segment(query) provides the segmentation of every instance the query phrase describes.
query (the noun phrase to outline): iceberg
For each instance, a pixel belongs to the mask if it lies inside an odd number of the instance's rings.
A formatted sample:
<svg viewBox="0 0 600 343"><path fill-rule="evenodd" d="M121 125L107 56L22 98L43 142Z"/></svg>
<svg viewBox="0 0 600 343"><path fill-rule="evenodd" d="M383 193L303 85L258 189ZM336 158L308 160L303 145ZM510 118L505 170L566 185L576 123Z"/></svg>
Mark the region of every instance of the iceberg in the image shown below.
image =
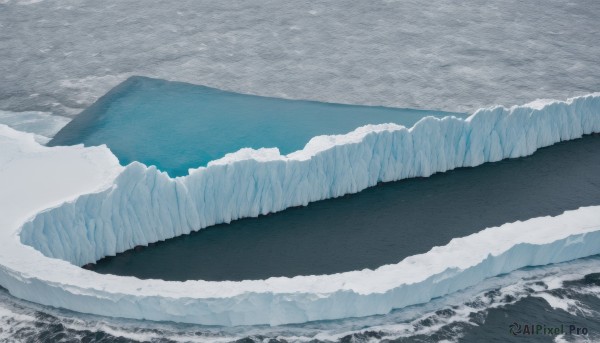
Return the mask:
<svg viewBox="0 0 600 343"><path fill-rule="evenodd" d="M17 297L48 305L101 315L219 325L283 324L388 313L391 309L419 303L471 286L489 277L527 266L555 263L600 253L600 206L585 207L553 217L542 217L486 229L476 234L452 240L448 245L375 269L335 274L234 282L140 280L135 278L99 274L76 267L130 248L173 237L219 223L279 211L289 207L360 191L377 183L413 177L426 177L437 172L532 154L538 148L600 131L600 93L566 100L546 102L541 106L496 107L480 110L468 118L423 118L410 129L394 124L368 125L344 135L315 137L301 150L282 156L277 149L243 149L189 172L185 177L170 178L167 174L137 162L122 168L107 147L42 147L29 135L0 126L0 142L3 148L0 158L0 207L6 213L0 221L0 238L7 246L0 251L0 284Z"/></svg>
<svg viewBox="0 0 600 343"><path fill-rule="evenodd" d="M503 159L531 155L536 149L561 141L600 131L600 95L575 98L567 102L551 102L540 108L524 106L508 109L501 107L479 111L465 120L452 117L423 119L410 129L395 124L367 125L345 135L319 136L310 140L304 149L282 156L277 149L243 149L196 169L189 169L189 176L172 178L154 168L135 162L126 167L115 181L115 185L103 192L81 196L75 201L39 215L23 227L20 240L50 257L63 259L77 265L83 265L134 247L174 237L217 224L247 217L254 217L321 200L358 192L377 183L413 177L425 177L459 167L469 167Z"/></svg>

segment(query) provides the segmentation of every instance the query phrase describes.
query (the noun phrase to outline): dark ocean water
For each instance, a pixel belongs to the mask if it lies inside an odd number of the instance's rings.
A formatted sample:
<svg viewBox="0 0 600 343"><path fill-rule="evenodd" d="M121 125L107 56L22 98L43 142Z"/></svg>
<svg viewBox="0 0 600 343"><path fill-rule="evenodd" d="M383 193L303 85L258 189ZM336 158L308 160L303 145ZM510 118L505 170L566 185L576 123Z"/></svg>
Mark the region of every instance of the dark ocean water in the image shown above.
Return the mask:
<svg viewBox="0 0 600 343"><path fill-rule="evenodd" d="M203 279L208 280L234 280L266 278L272 276L286 276L324 274L377 267L386 264L396 263L408 256L428 251L433 247L447 244L452 238L465 236L489 227L540 216L555 215L584 206L600 205L600 135L591 135L574 141L564 142L540 150L531 156L486 164L473 168L463 168L425 178L412 179L382 184L353 195L323 201L265 216L235 221L230 224L219 225L194 233L125 252L113 257L106 257L91 267L101 273L171 280Z"/></svg>

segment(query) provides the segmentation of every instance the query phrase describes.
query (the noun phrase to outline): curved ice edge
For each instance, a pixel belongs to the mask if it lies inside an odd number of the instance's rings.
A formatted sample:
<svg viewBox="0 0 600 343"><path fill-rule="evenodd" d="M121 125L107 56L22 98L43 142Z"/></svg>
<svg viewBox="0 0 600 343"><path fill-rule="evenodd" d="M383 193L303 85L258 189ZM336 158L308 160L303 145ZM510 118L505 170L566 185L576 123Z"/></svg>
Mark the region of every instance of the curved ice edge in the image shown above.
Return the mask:
<svg viewBox="0 0 600 343"><path fill-rule="evenodd" d="M181 283L101 275L81 269L65 261L43 256L40 252L79 264L90 256L107 255L141 244L171 237L217 223L279 210L291 206L361 190L380 181L389 181L415 176L427 176L435 172L533 153L537 148L600 130L600 94L592 94L563 102L553 101L536 109L525 106L481 110L465 120L451 118L422 120L409 130L395 125L368 126L347 135L314 138L303 151L283 156L270 149L255 151L243 150L194 171L187 177L172 179L154 169L136 163L122 169L108 149L75 147L47 148L39 146L28 137L0 128L0 186L29 192L0 192L0 208L9 210L0 220L0 241L8 243L0 252L0 284L18 297L48 305L102 315L220 325L277 324L387 313L392 309L422 302L471 285L487 277L507 272L524 266L559 262L600 253L598 241L600 207L583 208L552 218L537 218L521 223L508 224L453 241L449 245L376 269L329 275L233 282L190 281ZM34 187L28 182L45 178L49 185L59 186L51 192ZM48 173L47 168L62 168L61 172ZM32 178L17 177L26 171ZM69 165L63 166L60 160L69 160Z"/></svg>
<svg viewBox="0 0 600 343"><path fill-rule="evenodd" d="M519 268L567 261L600 253L600 205L567 212L556 217L543 217L496 227L462 238L454 239L446 246L434 248L427 253L410 257L397 264L383 266L377 269L318 276L300 276L292 278L272 278L265 280L233 282L211 282L201 281L171 282L94 274L61 261L65 269L80 269L68 279L62 282L55 277L30 276L0 265L0 283L15 296L43 304L94 314L142 319L220 325L281 324L364 316L387 313L393 309L421 303L474 285L487 278L513 271Z"/></svg>

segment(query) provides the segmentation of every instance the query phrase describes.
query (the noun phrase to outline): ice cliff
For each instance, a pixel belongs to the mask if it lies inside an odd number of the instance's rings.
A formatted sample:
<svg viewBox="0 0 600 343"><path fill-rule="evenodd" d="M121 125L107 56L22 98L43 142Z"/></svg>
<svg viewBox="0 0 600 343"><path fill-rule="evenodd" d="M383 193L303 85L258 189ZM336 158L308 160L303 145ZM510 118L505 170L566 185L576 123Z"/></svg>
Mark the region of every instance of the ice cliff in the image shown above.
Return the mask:
<svg viewBox="0 0 600 343"><path fill-rule="evenodd" d="M276 149L243 149L211 163L205 168L190 170L189 176L172 179L166 174L138 163L132 163L120 174L112 188L100 193L81 196L75 201L39 215L23 227L20 241L36 248L47 256L66 260L77 265L83 265L134 247L178 236L216 224L246 217L253 217L320 200L357 192L381 182L398 180L413 177L422 177L460 167L470 167L493 161L529 155L539 148L594 132L600 132L600 95L591 95L562 102L554 101L510 108L498 107L480 110L465 120L451 117L440 119L431 117L423 119L410 129L392 124L365 126L345 135L315 137L301 150L282 157Z"/></svg>
<svg viewBox="0 0 600 343"><path fill-rule="evenodd" d="M2 212L0 219L0 285L18 297L43 304L102 315L220 325L281 324L388 313L392 309L419 303L471 286L489 277L527 266L560 262L600 253L600 206L582 208L554 217L541 217L487 229L469 236L452 240L449 244L381 268L336 274L235 282L214 282L198 281L172 282L95 274L77 266L138 245L175 236L221 222L282 210L288 207L359 191L380 182L422 176L455 168L531 154L538 148L600 130L600 93L563 101L554 101L509 108L499 107L481 110L465 120L451 118L422 120L410 129L394 125L365 126L346 135L314 137L303 150L282 157L276 149L242 150L190 172L189 176L172 179L154 169L135 163L123 168L105 147L42 147L29 135L16 132L0 125L0 208Z"/></svg>

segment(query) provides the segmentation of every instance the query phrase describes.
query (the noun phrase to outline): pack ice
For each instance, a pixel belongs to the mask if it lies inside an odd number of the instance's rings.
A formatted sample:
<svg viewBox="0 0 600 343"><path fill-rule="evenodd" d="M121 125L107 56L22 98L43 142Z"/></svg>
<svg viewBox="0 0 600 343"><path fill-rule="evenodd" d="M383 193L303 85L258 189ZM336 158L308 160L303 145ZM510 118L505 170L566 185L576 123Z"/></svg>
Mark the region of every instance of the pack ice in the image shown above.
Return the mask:
<svg viewBox="0 0 600 343"><path fill-rule="evenodd" d="M170 238L219 223L279 211L289 207L360 191L379 182L429 175L437 172L532 154L538 148L600 131L600 94L596 93L564 101L545 101L509 108L497 107L480 110L465 120L452 117L422 119L410 129L392 124L363 126L345 135L315 137L302 150L283 156L275 149L243 149L198 169L191 169L188 176L173 178L153 168L135 162L123 168L107 147L42 147L31 136L0 125L0 208L2 212L0 219L0 284L17 297L47 305L101 315L219 325L281 324L388 313L392 309L419 303L471 286L489 277L527 266L560 262L600 253L600 206L586 207L554 217L542 217L485 229L478 233L453 240L447 245L374 270L355 271L337 274L234 282L140 280L136 278L97 274L77 267L136 246Z"/></svg>

